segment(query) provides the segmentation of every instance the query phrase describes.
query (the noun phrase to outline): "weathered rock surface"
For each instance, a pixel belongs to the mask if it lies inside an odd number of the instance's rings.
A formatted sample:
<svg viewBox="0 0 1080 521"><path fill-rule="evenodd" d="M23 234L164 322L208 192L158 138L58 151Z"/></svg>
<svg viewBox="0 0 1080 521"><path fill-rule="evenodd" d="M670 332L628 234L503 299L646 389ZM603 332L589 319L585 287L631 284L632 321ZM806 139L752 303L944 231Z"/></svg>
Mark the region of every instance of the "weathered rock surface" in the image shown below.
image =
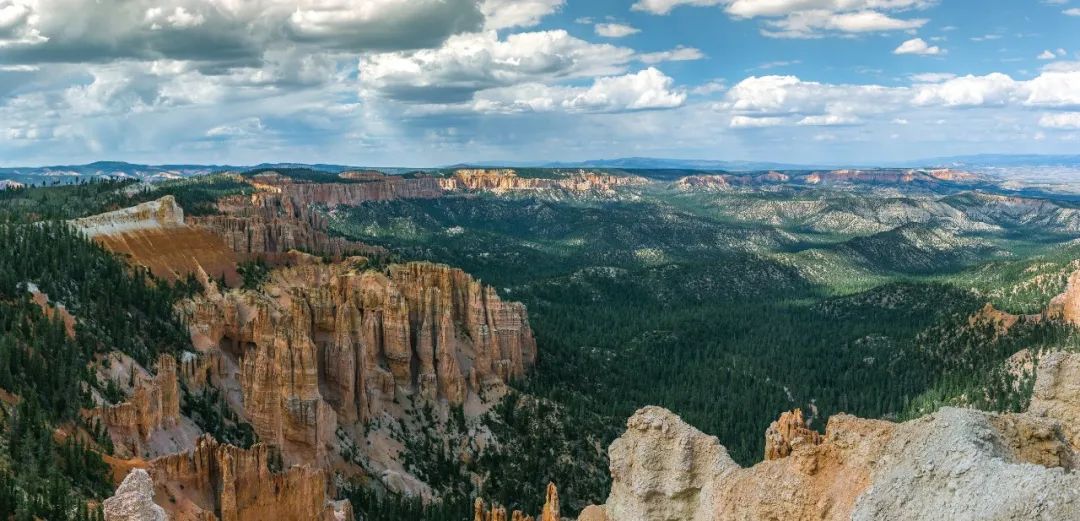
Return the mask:
<svg viewBox="0 0 1080 521"><path fill-rule="evenodd" d="M831 417L820 443L805 434L796 414L787 413L768 430L777 438L773 445L775 458L744 469L732 461L717 439L700 433L666 410L647 406L628 420L628 431L609 448L613 484L607 504L583 511L579 521L700 521L752 519L819 520L1011 520L1080 518L1080 477L1073 472L1078 462L1073 428L1080 410L1080 355L1052 354L1042 362L1035 393L1029 413L1002 415L948 407L925 417L900 424L841 415Z"/></svg>
<svg viewBox="0 0 1080 521"><path fill-rule="evenodd" d="M279 521L336 521L352 519L351 504L329 501L329 485L325 472L305 466L298 466L279 471L271 470L272 452L268 446L259 443L247 450L219 443L207 436L199 439L193 452L162 457L151 462L151 472L159 500L166 506L173 521L259 521L272 519Z"/></svg>
<svg viewBox="0 0 1080 521"><path fill-rule="evenodd" d="M317 226L303 220L287 218L239 217L216 215L190 218L188 220L192 225L211 231L222 237L231 249L246 258L272 256L287 253L291 250L299 250L337 258L353 255L370 255L374 253L385 253L383 249L338 237L331 237L326 232L324 222Z"/></svg>
<svg viewBox="0 0 1080 521"><path fill-rule="evenodd" d="M201 270L216 277L224 276L231 281L236 280L235 266L237 257L220 236L203 229L192 227L185 224L183 211L172 196L166 196L158 200L119 210L72 221L73 225L80 229L91 238L113 252L129 257L130 262L146 267L156 276L168 280L173 280Z"/></svg>
<svg viewBox="0 0 1080 521"><path fill-rule="evenodd" d="M135 362L129 359L116 365L122 374L107 376L115 381L121 381L123 387L129 385L122 380L132 379L134 384L126 401L118 404L101 406L86 411L86 416L93 421L100 421L108 431L118 455L129 457L149 456L189 449L200 433L197 427L180 413L180 392L177 363L171 355L161 355L157 361L154 376L149 376L140 367L130 367Z"/></svg>
<svg viewBox="0 0 1080 521"><path fill-rule="evenodd" d="M506 509L497 505L492 505L489 511L485 504L481 498L477 498L474 503L474 521L561 521L559 499L557 489L554 483L549 483L546 489L546 498L540 515L535 517L516 510L508 515Z"/></svg>
<svg viewBox="0 0 1080 521"><path fill-rule="evenodd" d="M1051 301L1047 310L1046 315L1048 319L1074 325L1080 325L1080 271L1076 271L1070 276L1066 290Z"/></svg>
<svg viewBox="0 0 1080 521"><path fill-rule="evenodd" d="M782 413L779 419L770 425L765 434L765 460L772 460L786 457L791 454L793 447L803 443L818 445L822 442L822 434L808 428L800 408L792 411Z"/></svg>
<svg viewBox="0 0 1080 521"><path fill-rule="evenodd" d="M164 509L160 506L154 503L154 485L148 473L142 469L135 469L130 472L117 489L114 495L103 502L104 521L166 521L168 518Z"/></svg>
<svg viewBox="0 0 1080 521"><path fill-rule="evenodd" d="M585 171L584 170L553 178L531 178L518 176L516 171L509 169L460 169L450 178L440 179L441 187L448 191L478 191L498 193L526 191L555 190L578 194L590 193L598 195L611 195L618 187L641 186L650 183L647 179L636 176L622 175L618 176Z"/></svg>
<svg viewBox="0 0 1080 521"><path fill-rule="evenodd" d="M536 359L536 347L523 305L501 300L493 288L482 285L460 270L427 262L392 266L385 272L358 269L363 259L351 259L328 265L308 256L306 263L273 271L270 281L259 292L237 290L197 297L180 305L180 312L191 329L193 343L203 354L218 351L234 361L242 397L242 413L262 440L282 447L288 461L323 461L331 452L337 425L362 422L384 410L396 398L415 396L422 400L442 400L460 406L469 395L523 376ZM185 366L185 372L202 379L229 378L222 360Z"/></svg>

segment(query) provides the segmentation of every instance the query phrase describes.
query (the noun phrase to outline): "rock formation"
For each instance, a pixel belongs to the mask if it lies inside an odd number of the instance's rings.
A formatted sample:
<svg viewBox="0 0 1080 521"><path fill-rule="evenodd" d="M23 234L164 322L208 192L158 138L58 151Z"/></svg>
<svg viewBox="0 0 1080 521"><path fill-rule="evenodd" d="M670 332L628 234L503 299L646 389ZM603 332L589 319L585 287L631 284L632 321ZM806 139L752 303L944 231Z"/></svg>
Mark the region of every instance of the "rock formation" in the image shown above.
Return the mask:
<svg viewBox="0 0 1080 521"><path fill-rule="evenodd" d="M1069 278L1066 290L1051 301L1046 312L1047 318L1053 321L1057 321L1073 325L1080 325L1080 271L1076 271Z"/></svg>
<svg viewBox="0 0 1080 521"><path fill-rule="evenodd" d="M334 503L328 499L329 484L324 471L301 465L277 472L271 469L273 454L268 446L259 443L247 450L219 443L208 436L199 439L193 452L162 457L151 462L151 472L159 500L166 506L173 521L259 521L272 519L279 521L347 521L352 519L351 505L346 501Z"/></svg>
<svg viewBox="0 0 1080 521"><path fill-rule="evenodd" d="M315 225L303 220L290 218L238 217L222 215L189 218L188 222L199 228L211 231L223 238L226 244L243 258L263 257L271 260L292 250L301 250L340 259L350 255L386 255L386 250L338 237L332 237L325 231L326 227L320 218Z"/></svg>
<svg viewBox="0 0 1080 521"><path fill-rule="evenodd" d="M349 425L372 418L396 399L414 396L422 400L442 400L457 405L491 387L523 376L536 359L536 347L523 305L501 300L493 288L482 285L460 270L427 262L392 266L385 272L358 269L365 261L351 258L329 265L307 256L307 262L274 271L260 292L237 290L197 297L180 305L180 312L191 329L194 346L203 353L219 351L235 363L244 417L251 423L260 439L283 448L287 461L319 461L327 457L338 423ZM209 363L210 370L186 365L184 369L201 378L230 379L221 360Z"/></svg>
<svg viewBox="0 0 1080 521"><path fill-rule="evenodd" d="M791 454L793 447L803 443L818 445L822 442L821 434L808 428L800 408L789 412L782 413L779 419L770 425L765 434L765 460L772 460L786 457Z"/></svg>
<svg viewBox="0 0 1080 521"><path fill-rule="evenodd" d="M491 510L487 509L484 502L481 498L477 498L474 503L474 521L561 521L558 492L554 483L549 483L546 490L546 499L541 513L537 518L517 510L513 511L508 519L506 509L496 505L492 505Z"/></svg>
<svg viewBox="0 0 1080 521"><path fill-rule="evenodd" d="M164 509L160 506L154 503L154 485L148 473L143 469L134 469L126 477L116 491L114 495L103 502L104 521L166 521L168 518Z"/></svg>
<svg viewBox="0 0 1080 521"><path fill-rule="evenodd" d="M158 200L119 210L72 221L73 225L82 230L85 234L111 251L127 257L134 264L144 266L156 276L168 280L173 280L201 270L215 277L224 276L231 281L236 281L235 265L238 258L219 235L185 224L183 211L177 204L173 196L165 196Z"/></svg>
<svg viewBox="0 0 1080 521"><path fill-rule="evenodd" d="M695 430L669 411L652 406L640 410L627 422L628 431L609 448L613 485L606 504L583 511L579 521L702 521L743 519L838 520L897 520L1072 519L1080 516L1080 477L1073 473L1078 461L1073 428L1080 416L1080 355L1053 354L1042 362L1030 411L1022 414L997 414L948 407L926 417L900 424L841 415L830 418L824 435L817 444L812 436L785 434L803 432L797 414L787 413L768 430L777 437L772 444L774 458L745 469L733 462L717 439Z"/></svg>
<svg viewBox="0 0 1080 521"><path fill-rule="evenodd" d="M515 170L508 169L460 169L452 177L439 180L441 187L448 191L478 191L498 193L506 193L520 191L554 190L578 194L590 193L598 195L611 195L618 187L638 186L649 184L648 180L639 176L602 174L583 170L549 178L538 178L520 177Z"/></svg>
<svg viewBox="0 0 1080 521"><path fill-rule="evenodd" d="M120 404L102 406L86 411L86 416L92 420L100 421L108 431L118 454L127 457L159 454L190 448L200 432L190 421L180 415L180 391L176 359L164 354L159 357L153 377L146 376L141 368L129 366L135 362L130 359L116 367L122 374L112 376L113 380L126 379L130 373L135 380L128 399Z"/></svg>

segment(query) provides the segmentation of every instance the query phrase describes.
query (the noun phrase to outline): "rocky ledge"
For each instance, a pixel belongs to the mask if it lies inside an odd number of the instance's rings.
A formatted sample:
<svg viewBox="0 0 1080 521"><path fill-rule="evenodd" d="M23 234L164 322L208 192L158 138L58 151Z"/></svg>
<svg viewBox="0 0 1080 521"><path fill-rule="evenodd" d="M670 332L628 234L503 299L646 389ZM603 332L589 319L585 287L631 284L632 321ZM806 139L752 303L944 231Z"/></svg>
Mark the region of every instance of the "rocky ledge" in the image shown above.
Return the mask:
<svg viewBox="0 0 1080 521"><path fill-rule="evenodd" d="M1080 477L1074 471L1080 461L1076 424L1080 419L1080 354L1055 353L1043 358L1029 412L1017 414L997 414L968 409L944 408L933 414L904 423L862 419L842 414L830 418L824 436L806 429L798 413L786 413L768 432L769 459L746 469L736 464L716 438L704 434L663 408L643 407L627 421L627 432L609 447L613 487L605 505L588 507L578 521L703 521L749 519L816 520L983 520L1080 519Z"/></svg>

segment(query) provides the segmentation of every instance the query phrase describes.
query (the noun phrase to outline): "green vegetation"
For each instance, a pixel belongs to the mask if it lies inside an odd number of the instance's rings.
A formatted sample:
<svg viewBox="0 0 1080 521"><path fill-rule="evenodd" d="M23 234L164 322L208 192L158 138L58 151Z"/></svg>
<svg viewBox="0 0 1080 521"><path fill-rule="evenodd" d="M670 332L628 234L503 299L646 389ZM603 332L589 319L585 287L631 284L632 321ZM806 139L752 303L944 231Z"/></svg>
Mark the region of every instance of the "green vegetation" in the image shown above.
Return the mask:
<svg viewBox="0 0 1080 521"><path fill-rule="evenodd" d="M0 225L0 299L0 386L13 397L0 407L0 510L1 519L100 520L100 513L87 510L87 499L102 499L112 491L100 453L112 451L99 426L85 424L78 411L91 406L90 389L97 389L111 399L119 398L97 379L88 365L94 356L119 349L146 365L161 352L177 352L187 341L186 328L172 315L172 303L188 289L154 281L145 271L131 269L124 262L91 243L61 222L33 225ZM29 298L32 288L40 288L56 306L61 305L77 317L74 337L69 336L57 312L51 318ZM56 429L66 432L65 440L53 435Z"/></svg>
<svg viewBox="0 0 1080 521"><path fill-rule="evenodd" d="M603 451L636 408L650 404L668 407L704 432L717 435L738 462L749 465L762 457L764 429L781 411L801 406L820 429L828 416L841 412L876 418L907 418L950 404L1018 411L1030 396L1031 375L1005 372L1003 360L1024 347L1063 348L1078 345L1070 331L1045 324L1021 326L1004 336L968 326L967 319L988 301L1021 303L1024 310L1043 305L1063 284L1076 250L1059 245L1064 234L1029 233L1030 240L1018 240L1016 226L1003 221L999 233L968 223L970 230L933 220L905 225L888 221L896 207L908 210L930 203L871 194L686 195L655 189L639 200L605 202L484 196L370 203L334 215L331 230L348 238L386 247L402 258L432 260L459 266L497 288L503 297L526 303L541 352L539 366L518 388L552 407L546 424L577 425L577 429L547 429L543 441L529 435L543 429L490 426L493 432L530 441L478 458L469 469L480 476L499 473L499 487L474 490L460 472L445 465L417 470L454 498L478 494L508 505L533 506L547 479L555 480L570 509L605 499L607 479L585 467L606 469ZM826 198L831 206L814 221L773 205L789 197ZM441 462L438 443L417 441L406 445L416 461ZM858 229L851 229L853 208L865 215ZM577 447L600 447L595 461ZM566 459L582 462L582 469L561 468ZM745 214L723 209L729 203L743 206ZM493 418L507 417L504 403Z"/></svg>

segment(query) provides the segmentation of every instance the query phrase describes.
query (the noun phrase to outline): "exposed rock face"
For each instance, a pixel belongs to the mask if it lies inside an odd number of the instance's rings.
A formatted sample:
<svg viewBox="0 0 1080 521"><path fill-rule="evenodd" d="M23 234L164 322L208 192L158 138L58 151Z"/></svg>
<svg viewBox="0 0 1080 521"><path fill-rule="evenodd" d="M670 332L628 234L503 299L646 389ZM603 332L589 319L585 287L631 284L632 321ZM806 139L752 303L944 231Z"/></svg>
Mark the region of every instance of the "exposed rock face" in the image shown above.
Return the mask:
<svg viewBox="0 0 1080 521"><path fill-rule="evenodd" d="M1038 374L1028 412L1034 415L1060 420L1067 436L1074 449L1080 451L1080 356L1057 353L1052 353L1043 357L1038 366Z"/></svg>
<svg viewBox="0 0 1080 521"><path fill-rule="evenodd" d="M521 191L554 190L576 193L593 193L599 195L610 195L617 187L638 186L650 183L647 179L636 176L619 176L583 171L552 178L527 178L518 176L516 171L508 169L463 169L455 172L453 177L440 180L441 186L447 191L480 191L498 193Z"/></svg>
<svg viewBox="0 0 1080 521"><path fill-rule="evenodd" d="M136 381L128 400L120 404L97 407L86 412L87 417L101 421L108 431L119 455L130 456L155 455L172 450L189 448L199 434L198 429L180 414L180 392L176 359L164 354L158 358L154 377L143 377L141 369L134 373Z"/></svg>
<svg viewBox="0 0 1080 521"><path fill-rule="evenodd" d="M1047 318L1054 321L1059 321L1068 324L1080 326L1080 271L1076 271L1070 277L1065 292L1059 295L1052 300L1046 312Z"/></svg>
<svg viewBox="0 0 1080 521"><path fill-rule="evenodd" d="M382 249L337 237L330 237L325 231L325 224L320 222L318 227L304 220L287 218L235 217L222 215L189 218L189 222L200 228L209 230L221 236L232 250L245 257L253 257L287 253L291 250L299 250L337 258L359 254L368 255L386 253Z"/></svg>
<svg viewBox="0 0 1080 521"><path fill-rule="evenodd" d="M175 521L258 521L271 519L283 521L334 521L352 519L351 506L344 502L328 501L328 482L324 472L307 467L293 467L280 472L271 471L270 465L272 454L268 446L258 443L249 450L219 443L208 436L199 439L192 453L172 455L154 460L151 465L158 498L169 498L161 504L168 506L170 517Z"/></svg>
<svg viewBox="0 0 1080 521"><path fill-rule="evenodd" d="M800 408L789 412L782 413L779 419L770 425L765 434L765 460L772 460L786 457L791 454L793 447L803 443L818 445L822 442L821 434L808 428Z"/></svg>
<svg viewBox="0 0 1080 521"><path fill-rule="evenodd" d="M812 436L785 436L785 432L802 432L796 413L787 413L769 429L787 444L773 442L772 447L790 446L789 454L768 460L748 468L738 467L715 438L700 433L666 410L647 406L629 419L627 432L611 446L612 491L605 506L585 510L578 520L643 521L758 519L827 520L980 520L1071 519L1080 517L1080 477L1071 472L1078 463L1071 425L1075 425L1080 405L1080 355L1053 354L1043 362L1029 413L1001 415L948 407L928 416L902 424L837 415L829 420L824 437L815 443Z"/></svg>
<svg viewBox="0 0 1080 521"><path fill-rule="evenodd" d="M493 504L491 510L487 509L484 502L481 498L477 498L474 503L474 521L560 521L560 507L557 489L554 483L549 483L546 490L546 500L539 517L534 517L517 510L513 511L508 519L506 509Z"/></svg>
<svg viewBox="0 0 1080 521"><path fill-rule="evenodd" d="M363 421L380 412L397 397L416 395L423 400L441 400L461 405L468 395L519 377L536 361L536 347L523 305L501 300L492 287L484 286L461 271L443 265L419 263L392 266L385 272L357 270L360 258L327 265L309 258L306 264L274 271L271 280L258 292L236 290L187 301L180 309L191 329L194 344L203 352L219 350L236 361L243 412L261 439L282 447L288 461L322 461L335 440L336 425ZM220 360L211 371L191 367L191 373L203 379L223 374Z"/></svg>
<svg viewBox="0 0 1080 521"><path fill-rule="evenodd" d="M728 176L718 175L695 175L681 178L671 185L678 190L688 192L726 192L733 189L732 185L728 180Z"/></svg>
<svg viewBox="0 0 1080 521"><path fill-rule="evenodd" d="M168 518L164 509L160 506L154 503L154 485L148 473L142 469L135 469L130 472L117 489L114 495L103 502L103 510L105 521L166 521Z"/></svg>
<svg viewBox="0 0 1080 521"><path fill-rule="evenodd" d="M183 211L172 196L166 196L160 199L128 208L72 221L73 225L80 229L91 238L113 252L129 257L132 263L146 267L156 276L170 281L201 270L214 276L224 276L231 281L236 280L235 266L237 259L235 253L227 246L222 238L211 232L185 225Z"/></svg>

